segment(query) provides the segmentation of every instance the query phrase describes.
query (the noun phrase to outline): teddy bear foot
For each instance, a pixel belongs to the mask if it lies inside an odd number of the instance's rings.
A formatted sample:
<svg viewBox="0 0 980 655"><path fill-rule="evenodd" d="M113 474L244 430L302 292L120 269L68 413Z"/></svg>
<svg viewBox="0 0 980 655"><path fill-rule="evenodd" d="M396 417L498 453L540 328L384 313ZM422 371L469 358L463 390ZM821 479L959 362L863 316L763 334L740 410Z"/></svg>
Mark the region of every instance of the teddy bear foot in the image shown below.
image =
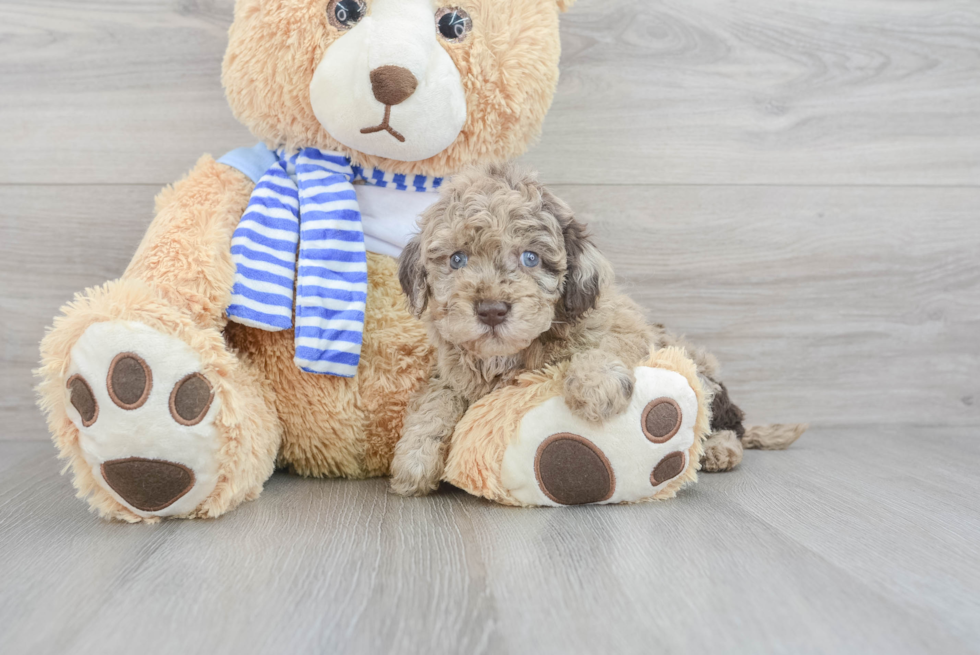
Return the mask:
<svg viewBox="0 0 980 655"><path fill-rule="evenodd" d="M512 498L522 505L573 505L593 503L630 503L672 494L685 477L693 478L698 461L691 461L691 450L696 438L695 425L698 414L698 399L684 376L669 370L638 366L635 370L636 384L632 398L625 411L599 425L591 424L573 415L561 397L554 397L529 411L521 423L518 437L506 448L501 467L501 483Z"/></svg>
<svg viewBox="0 0 980 655"><path fill-rule="evenodd" d="M202 374L199 355L182 341L137 322L115 321L96 323L88 327L71 350L71 361L64 390L68 416L78 429L81 452L97 484L131 512L145 519L189 514L214 491L218 479L216 418L220 403L211 382Z"/></svg>

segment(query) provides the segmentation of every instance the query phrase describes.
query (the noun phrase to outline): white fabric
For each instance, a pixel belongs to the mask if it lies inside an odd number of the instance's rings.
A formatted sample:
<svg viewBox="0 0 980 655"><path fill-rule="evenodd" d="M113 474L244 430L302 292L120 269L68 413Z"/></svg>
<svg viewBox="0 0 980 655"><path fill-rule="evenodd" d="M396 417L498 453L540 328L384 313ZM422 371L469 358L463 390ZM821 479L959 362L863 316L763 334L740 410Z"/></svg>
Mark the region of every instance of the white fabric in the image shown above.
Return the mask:
<svg viewBox="0 0 980 655"><path fill-rule="evenodd" d="M628 502L650 498L663 488L667 481L655 487L651 484L651 474L658 463L668 454L679 451L685 453L685 469L689 464L686 453L694 443L694 426L697 416L697 398L686 379L676 372L639 366L635 371L636 385L628 410L596 427L574 416L561 397L554 397L531 410L522 420L518 436L505 451L501 469L501 480L505 488L523 505L561 506L543 493L538 484L535 472L535 459L538 448L543 441L554 434L568 432L588 439L604 453L615 474L615 492L604 504ZM656 444L647 439L641 428L641 414L649 401L668 396L678 402L682 412L682 423L677 433L665 443Z"/></svg>
<svg viewBox="0 0 980 655"><path fill-rule="evenodd" d="M401 161L420 161L436 155L451 145L462 130L467 114L466 99L459 72L449 55L438 41L434 7L430 0L374 0L370 5L370 14L341 36L327 49L314 74L310 88L310 99L316 117L331 136L346 146L360 152ZM374 98L370 78L371 71L387 64L409 69L419 82L415 93L403 102L391 108L390 126L406 138L402 143L385 131L362 135L361 129L379 125L385 116L385 106Z"/></svg>
<svg viewBox="0 0 980 655"><path fill-rule="evenodd" d="M71 363L66 378L79 373L89 385L98 403L98 418L91 427L84 427L80 416L70 402L70 391L65 389L65 405L69 417L79 429L81 450L98 483L118 501L141 517L182 515L192 511L212 493L217 481L217 434L214 423L221 404L220 396L216 395L203 421L193 426L180 425L172 417L169 406L170 395L175 385L187 375L200 371L201 363L196 353L183 341L160 333L140 323L116 321L92 324L71 350ZM182 464L194 470L195 486L175 503L160 511L146 512L132 507L108 485L100 473L103 462L130 457L157 459ZM152 387L145 404L134 410L123 410L109 398L106 382L109 366L117 354L130 351L144 359L152 371Z"/></svg>
<svg viewBox="0 0 980 655"><path fill-rule="evenodd" d="M418 231L417 218L440 197L436 193L408 193L394 189L369 185L354 185L360 208L365 239L365 246L368 251L397 258L412 237Z"/></svg>

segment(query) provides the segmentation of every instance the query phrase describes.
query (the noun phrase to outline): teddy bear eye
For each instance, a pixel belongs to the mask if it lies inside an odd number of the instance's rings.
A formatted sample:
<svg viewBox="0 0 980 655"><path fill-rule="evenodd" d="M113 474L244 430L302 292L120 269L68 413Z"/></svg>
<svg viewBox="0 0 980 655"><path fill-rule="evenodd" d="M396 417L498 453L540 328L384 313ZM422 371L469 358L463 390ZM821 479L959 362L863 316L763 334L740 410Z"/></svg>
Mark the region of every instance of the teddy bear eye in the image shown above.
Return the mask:
<svg viewBox="0 0 980 655"><path fill-rule="evenodd" d="M328 6L327 11L329 20L334 27L341 30L349 29L362 19L366 11L366 6L363 0L331 0Z"/></svg>
<svg viewBox="0 0 980 655"><path fill-rule="evenodd" d="M538 254L534 252L530 251L524 251L521 256L521 261L524 266L529 268L538 266L540 262L540 258Z"/></svg>
<svg viewBox="0 0 980 655"><path fill-rule="evenodd" d="M472 29L472 22L467 12L461 8L455 7L444 7L436 12L436 22L438 30L442 37L451 42L462 42Z"/></svg>
<svg viewBox="0 0 980 655"><path fill-rule="evenodd" d="M465 267L468 261L468 257L465 252L460 251L453 254L450 258L450 265L452 269L456 270Z"/></svg>

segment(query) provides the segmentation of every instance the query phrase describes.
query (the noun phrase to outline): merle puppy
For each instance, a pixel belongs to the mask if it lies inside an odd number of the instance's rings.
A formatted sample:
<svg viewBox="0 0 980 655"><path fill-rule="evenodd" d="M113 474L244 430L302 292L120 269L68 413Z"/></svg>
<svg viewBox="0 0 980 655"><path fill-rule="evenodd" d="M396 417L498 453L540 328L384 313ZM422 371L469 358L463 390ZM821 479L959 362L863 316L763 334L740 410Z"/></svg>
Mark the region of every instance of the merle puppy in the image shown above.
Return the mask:
<svg viewBox="0 0 980 655"><path fill-rule="evenodd" d="M400 259L400 280L412 312L425 321L437 358L429 380L412 401L392 465L391 490L401 495L423 495L435 489L443 472L446 443L468 406L526 371L569 360L563 395L570 410L584 420L597 423L626 409L634 387L633 369L649 355L650 347L686 346L712 399L712 431L705 443L704 471L729 470L741 461L744 442L747 447L784 448L802 433L802 426L766 426L744 433L742 412L729 401L725 386L716 381L717 362L711 355L682 342L657 324L649 324L639 306L615 287L612 267L592 242L584 225L576 221L570 208L524 170L512 165L476 169L460 174L444 187L441 199L420 217L420 233L408 244Z"/></svg>

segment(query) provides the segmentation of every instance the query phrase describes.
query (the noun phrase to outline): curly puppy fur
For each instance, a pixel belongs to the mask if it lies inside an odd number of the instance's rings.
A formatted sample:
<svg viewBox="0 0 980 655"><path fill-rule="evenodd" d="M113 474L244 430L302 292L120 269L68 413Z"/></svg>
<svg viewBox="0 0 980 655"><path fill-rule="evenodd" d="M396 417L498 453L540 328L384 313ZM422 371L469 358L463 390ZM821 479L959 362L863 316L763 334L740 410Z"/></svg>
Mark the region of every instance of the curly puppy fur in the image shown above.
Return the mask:
<svg viewBox="0 0 980 655"><path fill-rule="evenodd" d="M564 387L565 404L582 419L598 423L625 410L635 385L633 369L648 356L650 347L686 346L714 399L712 408L724 424L712 427L720 453L705 456L708 470L731 469L741 458L741 411L729 402L725 388L713 380L718 366L712 355L687 345L660 326L648 324L640 307L615 287L612 268L568 206L525 171L510 164L473 169L455 177L443 191L441 199L421 216L420 231L401 256L399 276L411 310L426 323L437 357L429 382L412 401L392 465L392 491L404 495L422 495L436 488L442 475L447 441L468 406L526 371L569 360ZM496 326L480 320L480 306L502 303L507 316ZM530 267L521 260L526 251L537 254L537 263ZM451 260L457 252L466 255L465 265L453 268Z"/></svg>

